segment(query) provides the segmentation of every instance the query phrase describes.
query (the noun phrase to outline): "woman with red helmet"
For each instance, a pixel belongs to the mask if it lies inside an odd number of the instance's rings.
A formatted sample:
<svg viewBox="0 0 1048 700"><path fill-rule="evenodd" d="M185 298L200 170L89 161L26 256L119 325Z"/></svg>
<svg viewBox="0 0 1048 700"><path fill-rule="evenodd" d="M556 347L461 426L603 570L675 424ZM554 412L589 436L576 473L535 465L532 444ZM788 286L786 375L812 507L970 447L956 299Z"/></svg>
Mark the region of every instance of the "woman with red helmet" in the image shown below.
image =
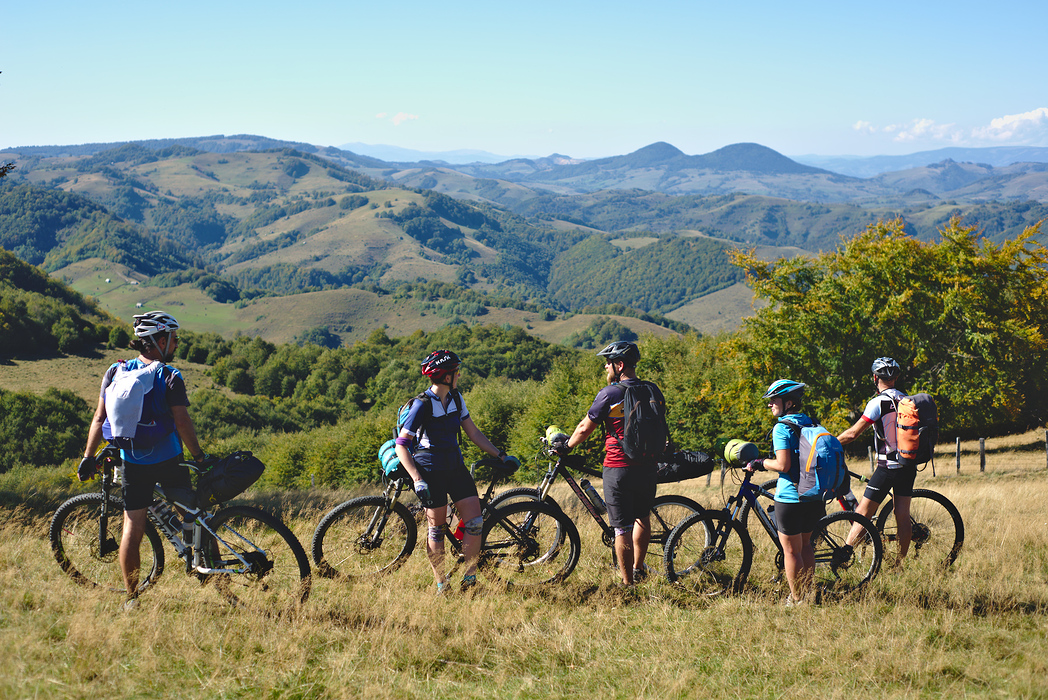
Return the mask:
<svg viewBox="0 0 1048 700"><path fill-rule="evenodd" d="M413 480L416 494L426 510L428 524L427 551L439 592L446 590L444 560L447 513L446 508L449 499L455 506L464 525L463 550L466 568L461 587L467 588L475 584L483 521L477 488L464 462L458 442L460 430L483 451L504 461L516 459L495 447L474 423L457 387L461 362L456 354L447 350L436 350L421 362L421 371L432 383L429 389L412 400L407 417L396 440L396 451L401 463Z"/></svg>

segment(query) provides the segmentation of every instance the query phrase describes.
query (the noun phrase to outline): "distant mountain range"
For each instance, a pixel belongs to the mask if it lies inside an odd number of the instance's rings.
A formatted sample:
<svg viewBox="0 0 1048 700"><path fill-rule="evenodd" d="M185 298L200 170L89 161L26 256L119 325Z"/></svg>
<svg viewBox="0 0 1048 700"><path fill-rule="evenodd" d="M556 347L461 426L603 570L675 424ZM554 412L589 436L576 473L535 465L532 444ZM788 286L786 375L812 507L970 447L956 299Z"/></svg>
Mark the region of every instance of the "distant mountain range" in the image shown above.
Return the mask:
<svg viewBox="0 0 1048 700"><path fill-rule="evenodd" d="M467 150L426 153L393 147L345 143L343 148L325 147L248 135L212 136L132 142L154 151L181 146L211 153L290 149L319 156L346 168L401 185L433 190L461 199L483 200L509 207L538 196L583 194L605 190L642 190L672 195L718 196L739 193L823 203L850 203L865 207L899 207L946 200L970 203L1025 200L1048 201L1048 148L949 148L900 156L851 157L845 156L808 156L790 158L760 144L740 142L703 155L688 155L672 145L660 141L628 154L589 160L558 154L540 158L502 158L488 152ZM85 156L112 150L127 143L39 146L5 150L30 157ZM365 153L345 149L350 146L369 151Z"/></svg>
<svg viewBox="0 0 1048 700"><path fill-rule="evenodd" d="M375 145L356 142L339 145L342 150L391 162L443 161L450 164L489 163L497 163L518 158L533 158L538 156L505 156L493 154L484 150L464 149L445 151L421 151L390 145L379 144Z"/></svg>
<svg viewBox="0 0 1048 700"><path fill-rule="evenodd" d="M792 156L796 161L850 176L868 178L885 173L918 168L948 160L990 165L994 167L1008 166L1018 163L1048 163L1048 148L1038 147L998 147L976 148L949 147L935 150L896 156L826 156L814 155Z"/></svg>

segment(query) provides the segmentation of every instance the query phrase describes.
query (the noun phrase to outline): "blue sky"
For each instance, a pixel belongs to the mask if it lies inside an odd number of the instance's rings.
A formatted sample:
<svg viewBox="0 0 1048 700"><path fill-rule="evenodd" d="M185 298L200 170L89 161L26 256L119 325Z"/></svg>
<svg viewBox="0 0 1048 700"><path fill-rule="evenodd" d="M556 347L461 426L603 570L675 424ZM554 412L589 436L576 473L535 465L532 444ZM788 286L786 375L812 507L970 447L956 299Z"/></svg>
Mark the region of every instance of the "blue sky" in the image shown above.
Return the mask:
<svg viewBox="0 0 1048 700"><path fill-rule="evenodd" d="M757 142L788 155L902 154L949 146L1048 145L1048 65L1044 45L1048 2L902 2L858 3L704 2L527 2L270 2L94 3L36 0L7 4L0 18L0 148L245 133L323 145L363 142L431 151L478 149L502 155L566 155L589 158L627 153L659 140L691 154L705 153L736 142Z"/></svg>

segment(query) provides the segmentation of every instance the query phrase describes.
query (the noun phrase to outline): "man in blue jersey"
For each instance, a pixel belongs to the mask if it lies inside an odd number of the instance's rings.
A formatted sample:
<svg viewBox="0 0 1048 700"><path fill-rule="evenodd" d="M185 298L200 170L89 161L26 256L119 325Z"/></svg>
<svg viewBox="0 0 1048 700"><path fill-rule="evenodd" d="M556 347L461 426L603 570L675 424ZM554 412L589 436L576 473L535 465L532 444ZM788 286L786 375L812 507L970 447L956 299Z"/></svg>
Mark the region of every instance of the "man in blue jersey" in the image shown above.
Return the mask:
<svg viewBox="0 0 1048 700"><path fill-rule="evenodd" d="M153 384L143 400L149 404L143 410L142 422L149 413L148 423L139 423L139 431L132 440L116 439L123 463L122 487L125 513L119 552L119 560L130 603L137 596L140 562L139 548L145 531L147 507L152 504L154 487L159 482L167 493L192 492L189 470L183 463L183 449L187 450L195 461L204 461L206 457L198 442L194 424L188 413L189 404L185 383L179 371L166 363L173 359L177 345L178 321L162 310L134 316L133 329L135 336L129 347L139 352L139 357L112 365L103 376L99 401L89 428L87 446L78 470L80 481L94 478L96 468L94 456L103 440L113 437L113 423L107 413L106 391L120 372L138 371L156 366L158 370L147 375ZM148 440L138 437L148 433Z"/></svg>

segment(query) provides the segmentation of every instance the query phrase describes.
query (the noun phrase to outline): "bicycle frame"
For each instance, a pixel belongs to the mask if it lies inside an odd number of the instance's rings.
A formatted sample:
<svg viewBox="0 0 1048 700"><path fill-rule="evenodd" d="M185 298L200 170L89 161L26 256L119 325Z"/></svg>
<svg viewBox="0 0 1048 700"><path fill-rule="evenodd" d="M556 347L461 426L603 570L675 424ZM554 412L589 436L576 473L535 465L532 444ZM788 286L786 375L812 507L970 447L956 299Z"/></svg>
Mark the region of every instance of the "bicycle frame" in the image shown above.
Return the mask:
<svg viewBox="0 0 1048 700"><path fill-rule="evenodd" d="M584 492L568 469L573 469L596 478L602 478L603 472L585 466L580 456L560 455L547 446L544 450L551 457L556 455L557 459L549 464L548 468L537 488L540 501L545 499L557 477L562 476L577 498L601 530L603 543L609 547L613 547L615 537L613 528L609 525ZM568 462L575 462L570 467Z"/></svg>
<svg viewBox="0 0 1048 700"><path fill-rule="evenodd" d="M727 515L728 519L747 525L740 516L744 505L748 503L751 511L755 513L769 538L774 543L780 555L784 552L778 537L778 532L768 513L758 500L758 495L773 496L757 484L752 483L753 472L745 471L743 480L736 495L730 497L722 511ZM717 533L719 537L726 537L727 533Z"/></svg>
<svg viewBox="0 0 1048 700"><path fill-rule="evenodd" d="M192 540L187 543L184 538L184 528L176 528L169 522L157 516L152 507L146 509L146 516L156 529L168 542L180 558L186 559L186 574L195 573L202 575L229 573L240 574L251 572L254 565L241 555L210 526L211 513L205 510L191 508L168 498L161 486L154 487L154 498L174 508L183 519L192 519ZM120 547L115 541L107 537L109 519L116 516L110 513L109 494L121 485L120 469L122 465L117 448L108 445L98 454L102 465L101 491L103 495L99 526L99 550L103 555L115 552ZM239 562L242 567L234 568L215 568L205 555L204 548L205 532L209 535ZM264 551L240 533L233 531L244 542L260 552ZM187 551L192 553L192 559L187 557Z"/></svg>

